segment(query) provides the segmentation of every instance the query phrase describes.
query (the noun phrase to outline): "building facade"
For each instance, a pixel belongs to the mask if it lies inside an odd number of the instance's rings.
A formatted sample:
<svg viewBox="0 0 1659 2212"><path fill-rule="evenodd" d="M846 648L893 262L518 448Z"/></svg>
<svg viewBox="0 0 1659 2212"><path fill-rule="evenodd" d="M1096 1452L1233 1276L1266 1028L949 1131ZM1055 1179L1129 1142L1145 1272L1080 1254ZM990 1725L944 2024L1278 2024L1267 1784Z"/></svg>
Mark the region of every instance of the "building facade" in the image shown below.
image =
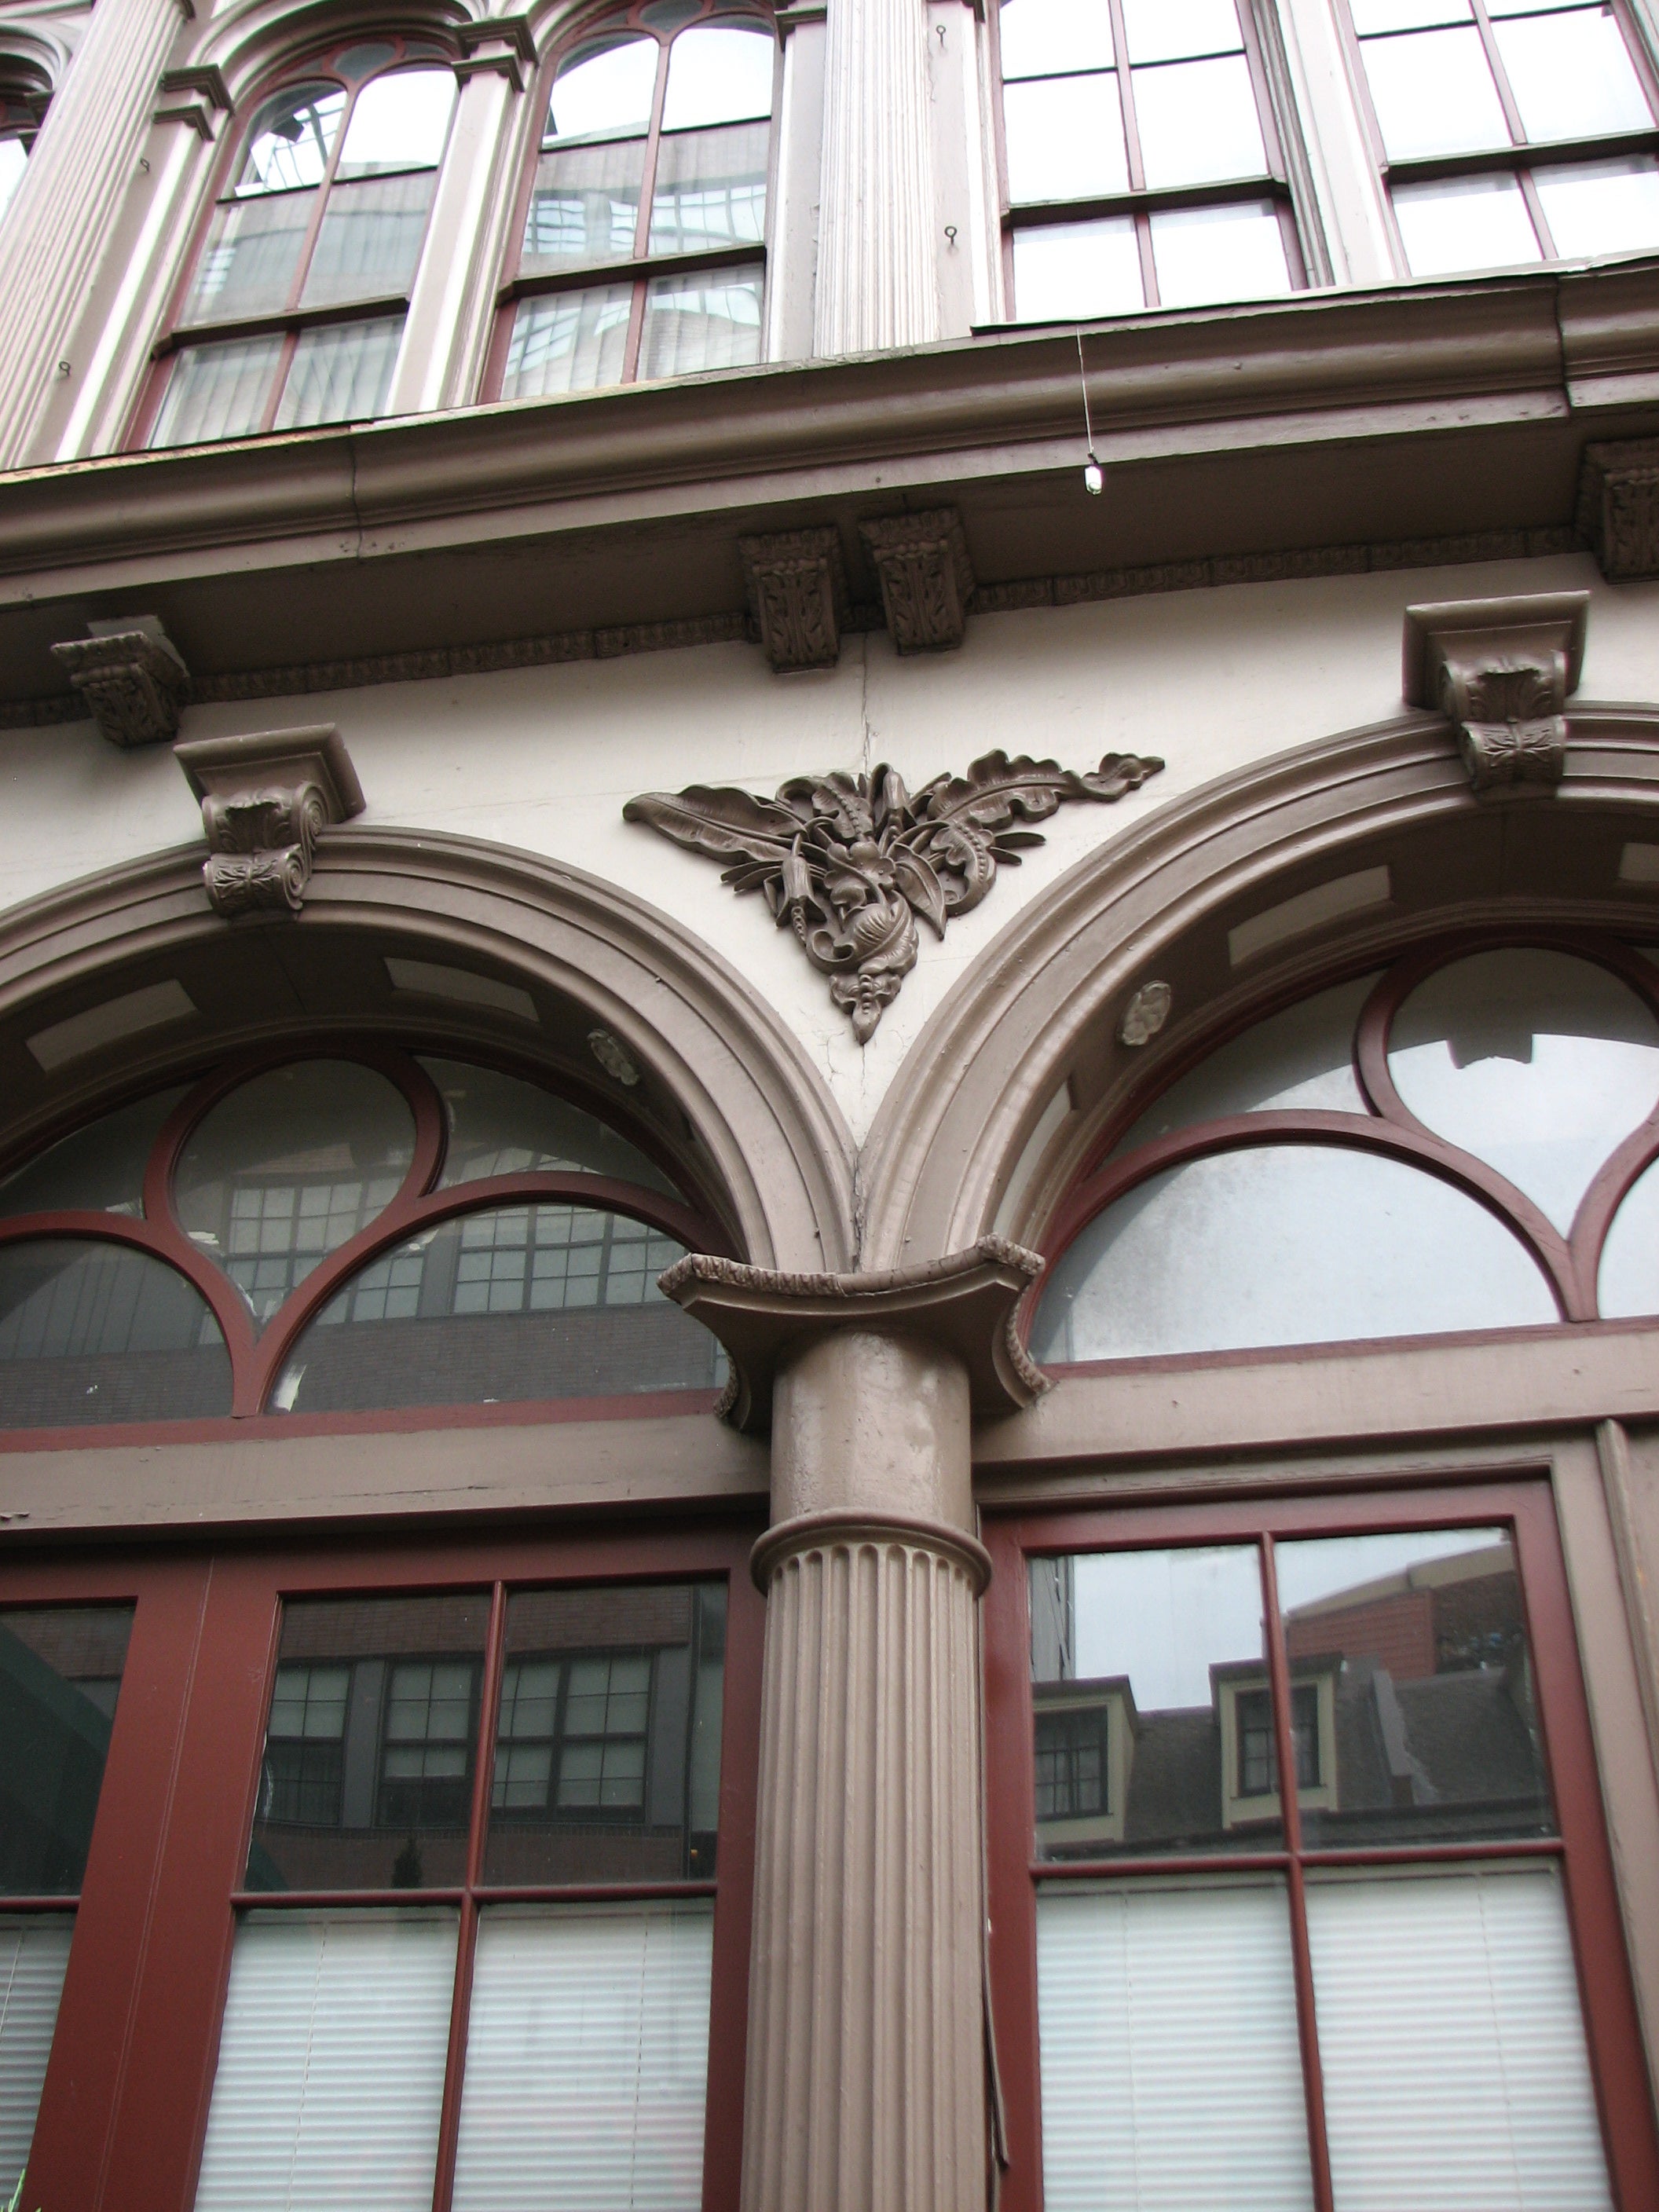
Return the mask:
<svg viewBox="0 0 1659 2212"><path fill-rule="evenodd" d="M636 0L487 12L459 0L17 0L0 22L0 2191L37 2212L1576 2212L1659 2204L1659 21L1641 0Z"/></svg>

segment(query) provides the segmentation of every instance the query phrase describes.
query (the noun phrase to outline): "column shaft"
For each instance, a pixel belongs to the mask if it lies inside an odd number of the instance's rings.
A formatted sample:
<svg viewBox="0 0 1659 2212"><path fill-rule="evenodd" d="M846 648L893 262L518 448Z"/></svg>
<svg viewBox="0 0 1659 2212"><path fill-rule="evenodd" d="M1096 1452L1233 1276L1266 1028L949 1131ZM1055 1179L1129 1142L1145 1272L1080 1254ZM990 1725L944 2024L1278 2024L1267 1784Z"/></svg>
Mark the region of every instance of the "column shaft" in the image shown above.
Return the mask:
<svg viewBox="0 0 1659 2212"><path fill-rule="evenodd" d="M923 0L829 0L814 351L824 356L927 343L939 336L927 19Z"/></svg>

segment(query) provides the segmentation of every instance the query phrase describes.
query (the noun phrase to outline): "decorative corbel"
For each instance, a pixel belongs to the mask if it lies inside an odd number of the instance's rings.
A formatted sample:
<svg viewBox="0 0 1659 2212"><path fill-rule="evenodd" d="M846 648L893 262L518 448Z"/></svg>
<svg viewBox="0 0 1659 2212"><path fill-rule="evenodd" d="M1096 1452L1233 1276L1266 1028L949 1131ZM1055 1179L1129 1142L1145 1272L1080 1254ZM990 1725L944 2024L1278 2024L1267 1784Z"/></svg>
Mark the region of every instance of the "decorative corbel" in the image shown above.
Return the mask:
<svg viewBox="0 0 1659 2212"><path fill-rule="evenodd" d="M137 617L93 626L93 635L52 645L52 655L66 669L71 686L80 694L103 737L125 750L169 740L178 733L182 708L191 697L191 676L185 663L155 617Z"/></svg>
<svg viewBox="0 0 1659 2212"><path fill-rule="evenodd" d="M955 508L943 508L860 523L860 532L878 580L888 628L900 654L953 649L962 645L975 583L959 515Z"/></svg>
<svg viewBox="0 0 1659 2212"><path fill-rule="evenodd" d="M834 526L740 538L738 542L749 607L768 659L775 672L784 672L834 665L839 655L842 633L848 615L848 592L839 532Z"/></svg>
<svg viewBox="0 0 1659 2212"><path fill-rule="evenodd" d="M209 898L216 911L228 918L259 910L296 913L301 909L320 830L362 812L365 799L346 749L334 726L318 726L179 743L173 750L193 793L201 800L204 826L210 850L203 871Z"/></svg>
<svg viewBox="0 0 1659 2212"><path fill-rule="evenodd" d="M1453 725L1466 769L1476 793L1521 784L1558 786L1565 771L1567 736L1565 699L1577 686L1584 650L1589 594L1578 592L1408 607L1405 620L1402 684L1407 704L1439 709Z"/></svg>
<svg viewBox="0 0 1659 2212"><path fill-rule="evenodd" d="M222 73L216 65L210 64L169 70L161 75L159 101L152 119L155 122L179 120L197 131L204 140L210 143L216 137L216 114L230 114L233 104Z"/></svg>
<svg viewBox="0 0 1659 2212"><path fill-rule="evenodd" d="M1577 520L1577 531L1591 547L1605 577L1617 581L1659 577L1659 438L1587 446L1583 460Z"/></svg>
<svg viewBox="0 0 1659 2212"><path fill-rule="evenodd" d="M538 66L538 54L528 18L522 14L496 16L458 25L454 33L462 52L462 58L454 64L456 76L464 82L476 75L498 73L507 76L514 92L522 94Z"/></svg>

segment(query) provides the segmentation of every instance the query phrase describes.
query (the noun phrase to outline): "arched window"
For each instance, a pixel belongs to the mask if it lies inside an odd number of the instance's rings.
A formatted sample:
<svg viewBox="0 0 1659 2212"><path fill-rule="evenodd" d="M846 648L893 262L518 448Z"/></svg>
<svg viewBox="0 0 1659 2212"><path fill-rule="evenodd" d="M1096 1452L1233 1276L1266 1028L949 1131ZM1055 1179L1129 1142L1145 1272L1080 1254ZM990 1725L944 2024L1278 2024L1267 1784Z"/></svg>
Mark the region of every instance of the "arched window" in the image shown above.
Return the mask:
<svg viewBox="0 0 1659 2212"><path fill-rule="evenodd" d="M731 10L714 0L651 0L583 33L555 59L543 132L527 191L515 262L501 313L490 379L492 395L517 399L754 362L760 357L770 131L779 52L770 17Z"/></svg>
<svg viewBox="0 0 1659 2212"><path fill-rule="evenodd" d="M52 81L38 62L18 54L0 52L0 219L3 216L21 181L28 157L52 94Z"/></svg>
<svg viewBox="0 0 1659 2212"><path fill-rule="evenodd" d="M174 308L171 333L140 416L138 442L160 447L376 416L386 408L457 85L444 52L433 43L386 37L331 51L260 101L233 150Z"/></svg>
<svg viewBox="0 0 1659 2212"><path fill-rule="evenodd" d="M268 1412L283 1415L641 1394L710 1387L718 1380L714 1340L656 1291L656 1276L690 1247L721 1240L639 1145L532 1081L486 1066L388 1050L333 1050L312 1057L242 1060L189 1087L151 1094L68 1136L0 1182L0 1421L10 1430Z"/></svg>
<svg viewBox="0 0 1659 2212"><path fill-rule="evenodd" d="M1348 15L1368 100L1373 142L1411 273L1421 276L1659 246L1659 83L1626 0L1348 0Z"/></svg>
<svg viewBox="0 0 1659 2212"><path fill-rule="evenodd" d="M1177 1080L1123 1133L1064 1209L1030 1341L1039 1359L1084 1361L1542 1324L1659 1313L1659 967L1642 953L1586 938L1548 945L1438 948L1324 991L1249 1029Z"/></svg>
<svg viewBox="0 0 1659 2212"><path fill-rule="evenodd" d="M1005 231L1012 263L1012 313L1021 319L1073 319L1279 295L1306 282L1249 0L1004 0L993 19L1000 79Z"/></svg>

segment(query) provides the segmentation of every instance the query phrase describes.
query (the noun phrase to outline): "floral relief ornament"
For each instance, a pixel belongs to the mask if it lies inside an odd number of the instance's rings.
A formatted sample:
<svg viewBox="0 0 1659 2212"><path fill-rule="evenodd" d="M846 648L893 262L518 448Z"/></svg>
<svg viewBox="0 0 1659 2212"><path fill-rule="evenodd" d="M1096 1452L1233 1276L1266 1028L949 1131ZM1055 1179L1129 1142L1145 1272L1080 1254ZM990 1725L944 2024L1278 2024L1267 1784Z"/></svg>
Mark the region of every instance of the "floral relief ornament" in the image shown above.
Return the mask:
<svg viewBox="0 0 1659 2212"><path fill-rule="evenodd" d="M895 769L792 778L769 800L733 787L690 786L678 794L648 793L629 799L623 813L694 851L728 863L721 878L739 893L762 890L779 926L791 926L812 963L829 977L831 997L848 1012L859 1043L866 1043L918 957L918 917L942 939L949 920L977 906L994 883L999 865L1019 865L1022 849L1042 845L1042 836L1015 825L1047 819L1067 801L1116 802L1164 768L1162 759L1111 752L1094 771L1080 773L998 750L975 760L964 776L939 775L912 796Z"/></svg>

